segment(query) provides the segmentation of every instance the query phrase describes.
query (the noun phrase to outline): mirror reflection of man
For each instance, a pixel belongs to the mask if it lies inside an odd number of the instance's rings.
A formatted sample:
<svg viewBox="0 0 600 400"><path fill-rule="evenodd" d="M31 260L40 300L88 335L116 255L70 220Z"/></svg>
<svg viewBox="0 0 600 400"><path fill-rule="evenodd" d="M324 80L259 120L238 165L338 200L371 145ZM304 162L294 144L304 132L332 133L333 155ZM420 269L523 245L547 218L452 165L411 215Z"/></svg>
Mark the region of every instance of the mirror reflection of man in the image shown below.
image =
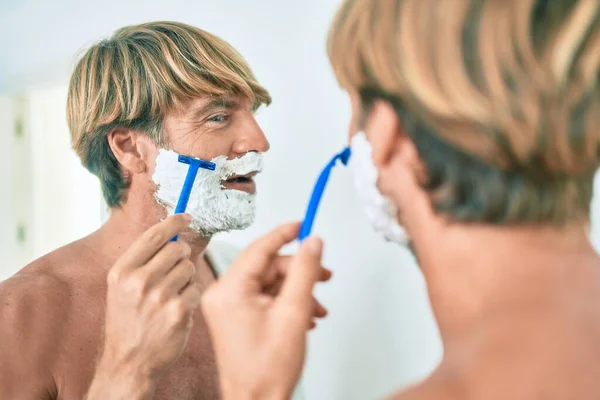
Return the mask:
<svg viewBox="0 0 600 400"><path fill-rule="evenodd" d="M119 375L152 377L156 383L147 388L158 399L215 399L219 397L217 371L211 341L201 312L196 309L200 293L214 282L217 274L227 268L233 254L224 247L207 248L214 233L247 227L253 222L256 186L253 179L262 167L261 156L270 146L255 118L257 108L272 101L267 91L258 83L244 59L230 45L214 35L191 26L173 22L156 22L122 28L109 38L91 46L80 59L71 77L68 100L68 119L74 147L84 166L99 178L111 217L97 232L40 258L0 284L0 399L83 399L97 370L97 383L105 389L120 389ZM139 239L151 245L157 237L143 233L166 217L175 205L188 167L177 162L177 153L217 163L216 171L202 170L197 176L188 206L189 217L177 243L171 243L154 259L132 244ZM166 359L146 348L162 344L174 327L187 329L178 336L178 362L165 361L163 370L150 364ZM103 399L135 398L104 392ZM116 263L128 272L107 274ZM129 307L144 311L140 319L128 312ZM125 260L121 257L128 249L137 253ZM170 311L176 315L168 321L161 319ZM276 263L284 269L285 258Z"/></svg>

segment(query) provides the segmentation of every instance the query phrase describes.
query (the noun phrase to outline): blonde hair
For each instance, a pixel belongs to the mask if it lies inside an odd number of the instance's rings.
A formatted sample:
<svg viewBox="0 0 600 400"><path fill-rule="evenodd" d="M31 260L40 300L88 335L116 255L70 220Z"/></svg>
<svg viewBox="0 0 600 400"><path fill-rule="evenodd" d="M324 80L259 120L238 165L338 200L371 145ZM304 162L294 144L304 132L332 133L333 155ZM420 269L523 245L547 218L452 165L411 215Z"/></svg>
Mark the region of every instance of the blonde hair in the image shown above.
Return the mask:
<svg viewBox="0 0 600 400"><path fill-rule="evenodd" d="M424 186L430 193L435 208L459 220L503 223L538 222L563 223L573 219L588 219L594 173L599 165L600 105L599 75L600 55L600 1L593 0L346 0L338 11L329 34L328 51L336 76L343 88L360 91L365 107L378 98L394 105L406 132L416 144L429 176Z"/></svg>
<svg viewBox="0 0 600 400"><path fill-rule="evenodd" d="M256 80L250 68L240 54L230 45L218 37L195 27L178 22L153 22L121 28L113 36L90 47L77 63L71 78L68 97L67 118L71 133L73 146L85 166L100 179L105 199L110 207L118 206L122 202L124 193L128 185L107 142L107 134L118 126L143 131L159 145L167 144L160 125L167 112L179 111L191 100L198 97L240 96L250 100L257 106L271 103L270 95Z"/></svg>

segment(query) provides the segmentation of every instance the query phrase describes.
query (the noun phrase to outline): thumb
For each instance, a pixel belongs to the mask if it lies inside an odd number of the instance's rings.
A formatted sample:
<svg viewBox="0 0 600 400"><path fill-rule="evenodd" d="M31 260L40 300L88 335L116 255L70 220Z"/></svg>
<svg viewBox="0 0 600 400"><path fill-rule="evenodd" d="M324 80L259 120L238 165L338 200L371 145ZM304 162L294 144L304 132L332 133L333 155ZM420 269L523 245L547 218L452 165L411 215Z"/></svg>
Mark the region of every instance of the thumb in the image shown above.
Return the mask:
<svg viewBox="0 0 600 400"><path fill-rule="evenodd" d="M280 301L303 309L305 308L308 314L312 311L312 292L315 284L319 281L323 243L320 238L310 237L305 240L297 254L293 257L289 267L288 273L281 290Z"/></svg>

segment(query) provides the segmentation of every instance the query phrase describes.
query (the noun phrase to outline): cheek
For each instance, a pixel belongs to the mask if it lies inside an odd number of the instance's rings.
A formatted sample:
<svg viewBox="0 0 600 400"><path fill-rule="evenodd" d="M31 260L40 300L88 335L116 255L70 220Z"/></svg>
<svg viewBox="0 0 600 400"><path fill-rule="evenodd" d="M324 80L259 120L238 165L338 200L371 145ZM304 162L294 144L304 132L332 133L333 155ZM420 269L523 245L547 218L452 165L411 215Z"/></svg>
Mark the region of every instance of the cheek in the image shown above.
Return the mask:
<svg viewBox="0 0 600 400"><path fill-rule="evenodd" d="M172 146L173 150L181 154L198 158L209 161L219 156L228 155L232 145L231 141L228 135L201 133L188 136L185 140L173 141Z"/></svg>
<svg viewBox="0 0 600 400"><path fill-rule="evenodd" d="M397 203L399 192L402 192L403 183L405 180L405 171L402 170L403 167L397 162L393 161L378 169L378 180L377 185L379 190L383 195L392 199L396 203Z"/></svg>
<svg viewBox="0 0 600 400"><path fill-rule="evenodd" d="M201 157L209 161L220 156L230 156L234 141L228 134L219 135L221 134L203 138L204 140L200 139L193 150Z"/></svg>
<svg viewBox="0 0 600 400"><path fill-rule="evenodd" d="M378 169L379 172L377 186L381 193L392 201L401 212L403 205L410 204L410 202L414 201L415 187L415 183L413 173L403 164L397 160L393 160L382 168Z"/></svg>
<svg viewBox="0 0 600 400"><path fill-rule="evenodd" d="M159 149L157 145L149 138L145 137L140 137L138 140L138 152L140 156L140 163L138 173L146 172L152 174L155 168L157 158L159 153Z"/></svg>
<svg viewBox="0 0 600 400"><path fill-rule="evenodd" d="M377 187L381 193L385 196L389 196L391 191L392 186L393 176L387 168L378 169L378 174Z"/></svg>
<svg viewBox="0 0 600 400"><path fill-rule="evenodd" d="M147 173L148 173L151 177L154 172L156 167L156 161L158 154L158 150L156 150L156 151L150 154L148 154L145 160Z"/></svg>

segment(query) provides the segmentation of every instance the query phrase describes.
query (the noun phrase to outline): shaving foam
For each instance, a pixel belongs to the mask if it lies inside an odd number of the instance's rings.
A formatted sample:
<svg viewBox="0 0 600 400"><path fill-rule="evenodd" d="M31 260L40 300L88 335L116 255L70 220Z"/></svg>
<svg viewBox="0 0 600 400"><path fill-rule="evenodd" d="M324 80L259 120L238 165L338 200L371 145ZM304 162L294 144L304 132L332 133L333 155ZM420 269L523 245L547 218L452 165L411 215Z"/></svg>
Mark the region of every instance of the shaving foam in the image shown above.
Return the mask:
<svg viewBox="0 0 600 400"><path fill-rule="evenodd" d="M351 142L352 156L349 162L349 166L353 171L356 189L363 206L368 219L375 231L381 235L385 240L399 244L403 246L407 245L410 239L408 234L404 228L400 226L397 220L397 209L393 202L381 193L377 187L378 177L378 171L373 161L372 154L372 147L363 131L355 134Z"/></svg>
<svg viewBox="0 0 600 400"><path fill-rule="evenodd" d="M250 226L254 221L256 209L256 194L252 194L241 191L225 189L221 183L234 175L244 175L255 172L261 172L263 167L263 158L261 153L250 152L239 158L228 160L226 156L219 156L209 161L216 165L215 172L200 168L194 182L186 212L192 216L191 229L200 235L208 238L219 232L244 229ZM168 210L169 215L173 213L177 204L188 170L189 166L178 161L179 154L170 150L160 149L152 179L158 188L155 194L156 201Z"/></svg>

